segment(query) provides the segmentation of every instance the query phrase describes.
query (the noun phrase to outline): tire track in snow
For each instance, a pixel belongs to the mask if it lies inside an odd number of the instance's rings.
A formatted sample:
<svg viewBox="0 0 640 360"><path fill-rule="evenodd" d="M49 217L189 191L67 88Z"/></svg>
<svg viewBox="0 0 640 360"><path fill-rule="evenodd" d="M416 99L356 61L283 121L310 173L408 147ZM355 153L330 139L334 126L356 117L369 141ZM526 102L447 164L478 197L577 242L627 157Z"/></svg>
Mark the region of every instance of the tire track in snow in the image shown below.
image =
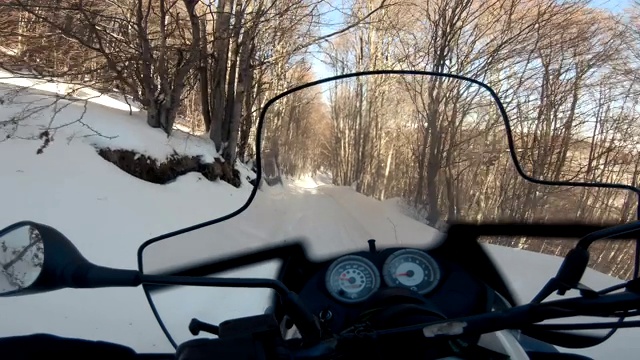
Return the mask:
<svg viewBox="0 0 640 360"><path fill-rule="evenodd" d="M272 233L273 239L283 239L303 236L307 238L305 244L310 254L314 256L325 256L339 252L366 248L366 241L371 238L371 232L348 211L343 208L333 197L315 189L308 189L294 188L289 190L286 206L279 227Z"/></svg>

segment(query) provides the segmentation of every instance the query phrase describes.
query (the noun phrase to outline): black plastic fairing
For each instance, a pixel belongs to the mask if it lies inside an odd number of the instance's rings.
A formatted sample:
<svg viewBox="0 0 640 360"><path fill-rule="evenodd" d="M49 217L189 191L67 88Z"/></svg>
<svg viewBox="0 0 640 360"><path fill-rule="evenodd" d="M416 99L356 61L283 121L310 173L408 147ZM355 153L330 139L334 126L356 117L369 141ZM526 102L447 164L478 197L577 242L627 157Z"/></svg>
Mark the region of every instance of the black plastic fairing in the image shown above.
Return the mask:
<svg viewBox="0 0 640 360"><path fill-rule="evenodd" d="M472 274L477 283L482 283L499 294L512 305L516 305L513 295L491 259L478 241L481 237L502 236L517 236L546 237L575 239L596 230L603 229L607 225L565 224L487 223L483 224L471 224L460 223L450 225L444 239L437 247L425 250L442 264L453 264L460 274ZM295 292L302 292L305 286L312 286L318 289L323 289L323 269L327 268L335 258L318 261L313 261L309 259L301 242L294 241L282 246L269 247L262 250L184 268L169 271L164 275L206 276L236 268L274 259L283 260L278 278L286 287ZM553 337L551 333L532 334L532 337L558 340L554 344L567 347L575 347L581 340L586 340L584 336ZM456 290L443 297L452 302L461 301L470 295L469 288L464 292L460 286L460 291ZM274 315L280 320L284 316L278 297L274 296ZM168 288L168 286L143 285L150 293ZM362 239L362 255L369 256L367 239ZM475 294L470 298L481 299L482 294L488 291L470 290ZM341 306L334 314L335 318L342 316L342 311L348 307ZM392 249L378 249L378 254ZM458 306L468 312L471 307ZM626 234L626 239L637 234ZM449 277L456 272L448 272ZM479 304L480 308L487 304ZM452 305L450 309L457 308ZM474 308L473 312L479 311Z"/></svg>

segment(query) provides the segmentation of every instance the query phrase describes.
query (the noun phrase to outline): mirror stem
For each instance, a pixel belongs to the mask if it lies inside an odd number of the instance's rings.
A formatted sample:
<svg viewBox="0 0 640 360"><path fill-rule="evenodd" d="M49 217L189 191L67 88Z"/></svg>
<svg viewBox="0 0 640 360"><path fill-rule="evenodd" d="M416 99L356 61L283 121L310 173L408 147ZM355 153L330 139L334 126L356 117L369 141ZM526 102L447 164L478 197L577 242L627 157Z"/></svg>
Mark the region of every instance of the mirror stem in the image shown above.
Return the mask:
<svg viewBox="0 0 640 360"><path fill-rule="evenodd" d="M629 223L607 228L597 231L591 233L579 240L575 248L569 251L555 277L549 280L540 292L533 298L532 303L539 303L555 291L560 295L564 295L566 291L577 287L588 265L589 259L589 254L588 249L591 244L596 241L626 234L640 230L640 221L634 221Z"/></svg>
<svg viewBox="0 0 640 360"><path fill-rule="evenodd" d="M72 273L64 272L62 275L66 277L70 284L77 288L91 288L114 287L138 287L142 282L142 274L136 270L129 270L109 268L92 264L85 264L73 269Z"/></svg>
<svg viewBox="0 0 640 360"><path fill-rule="evenodd" d="M566 291L577 287L587 267L589 259L589 251L585 248L577 247L569 251L562 263L555 277L554 277L547 282L543 288L534 298L531 302L534 303L539 303L557 290L559 295L564 295Z"/></svg>
<svg viewBox="0 0 640 360"><path fill-rule="evenodd" d="M580 239L575 248L581 247L580 248L588 249L591 244L597 240L600 240L618 236L633 232L640 230L640 220L612 227L607 228L593 232Z"/></svg>

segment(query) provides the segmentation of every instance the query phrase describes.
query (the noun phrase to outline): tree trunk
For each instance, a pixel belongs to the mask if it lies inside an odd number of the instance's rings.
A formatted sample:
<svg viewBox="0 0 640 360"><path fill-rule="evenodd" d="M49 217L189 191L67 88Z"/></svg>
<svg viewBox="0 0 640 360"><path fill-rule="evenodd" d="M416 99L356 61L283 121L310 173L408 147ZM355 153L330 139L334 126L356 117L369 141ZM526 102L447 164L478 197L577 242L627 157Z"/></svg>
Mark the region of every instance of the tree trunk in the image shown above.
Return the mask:
<svg viewBox="0 0 640 360"><path fill-rule="evenodd" d="M200 62L198 70L199 77L201 110L205 127L205 131L210 131L211 125L211 110L209 104L209 79L208 68L209 64L207 40L206 17L207 19L206 13L204 13L200 21L201 31L201 45Z"/></svg>
<svg viewBox="0 0 640 360"><path fill-rule="evenodd" d="M232 33L230 41L229 52L230 59L228 60L226 93L225 106L225 120L222 125L222 141L225 145L225 153L228 146L231 126L234 116L233 112L235 107L236 87L238 68L239 46L240 29L238 22L241 22L241 0L236 0L236 6L234 20L234 24L231 33Z"/></svg>
<svg viewBox="0 0 640 360"><path fill-rule="evenodd" d="M251 91L245 91L244 96L244 113L242 117L240 133L239 134L238 155L242 161L246 161L246 157L248 152L250 134L253 124L253 119L252 115L254 100L254 94L257 90L253 91L254 85L254 71L250 71L247 83L252 85Z"/></svg>
<svg viewBox="0 0 640 360"><path fill-rule="evenodd" d="M136 16L137 34L141 49L141 66L140 66L142 82L143 104L148 107L147 118L147 122L150 127L156 128L160 128L162 124L158 115L158 110L156 106L156 95L157 87L152 77L152 69L153 59L150 42L146 34L148 30L147 23L147 18L144 13L142 1L138 1L136 9Z"/></svg>
<svg viewBox="0 0 640 360"><path fill-rule="evenodd" d="M387 157L386 165L385 167L384 176L381 195L381 200L384 200L386 191L387 191L389 174L393 157L394 149L392 146Z"/></svg>
<svg viewBox="0 0 640 360"><path fill-rule="evenodd" d="M249 99L246 95L250 90L252 86L251 81L252 77L251 74L252 70L250 66L250 62L254 48L253 42L245 42L241 45L239 65L239 71L234 104L233 115L230 126L230 134L227 148L225 152L225 160L232 163L235 161L237 149L238 136L243 110L243 103ZM245 113L250 113L250 108L244 108Z"/></svg>
<svg viewBox="0 0 640 360"><path fill-rule="evenodd" d="M223 136L222 130L224 121L226 121L225 106L225 101L228 57L229 49L231 12L233 3L232 0L220 0L217 7L218 16L215 23L215 29L214 52L215 56L214 63L214 67L211 80L212 81L211 88L211 127L209 133L209 137L213 141L217 151L221 154L224 149Z"/></svg>

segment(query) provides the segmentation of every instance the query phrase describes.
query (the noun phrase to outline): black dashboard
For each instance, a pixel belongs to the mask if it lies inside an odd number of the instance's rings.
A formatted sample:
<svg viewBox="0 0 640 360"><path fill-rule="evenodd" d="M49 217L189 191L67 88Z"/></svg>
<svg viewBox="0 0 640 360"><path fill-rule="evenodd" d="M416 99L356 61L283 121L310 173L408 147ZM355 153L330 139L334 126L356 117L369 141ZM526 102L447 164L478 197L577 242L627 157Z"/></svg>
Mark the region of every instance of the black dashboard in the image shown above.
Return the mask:
<svg viewBox="0 0 640 360"><path fill-rule="evenodd" d="M492 304L517 305L510 290L493 262L479 241L481 237L505 237L523 236L574 240L610 226L574 223L458 223L451 224L437 247L426 249L412 249L424 253L437 265L432 268L423 266L426 281L404 281L404 287L385 278L385 274L393 280L401 282L397 275L409 277L408 269L418 270L414 265L404 265L405 269L399 266L407 261L397 261L398 266L392 263L394 254L402 259L402 251L406 249L401 247L355 252L317 262L308 257L303 242L292 239L287 244L264 248L235 256L207 261L168 271L162 275L199 277L276 259L282 260L278 280L300 296L307 307L322 320L334 331L340 331L377 300L378 294L397 296L408 301L410 292L414 299L433 305L443 316L450 318L483 312ZM559 331L530 329L522 332L537 339L565 347L584 347L584 336L570 335ZM359 272L348 272L354 265L363 266L361 258L365 259L370 271L378 276L379 284L377 288L373 279L367 283L366 275L363 283ZM287 321L280 305L278 297L274 295L272 308L277 319ZM166 291L172 287L164 285L144 284L148 296L157 291ZM335 265L336 260L354 260L344 256L356 256L359 261L355 264L342 261ZM331 290L331 276L327 277L333 264L334 273L333 294ZM352 289L351 299L339 293L340 289L347 292ZM423 323L434 320L421 318L418 322ZM628 239L618 235L615 239ZM367 247L363 238L363 251ZM500 295L492 300L494 293ZM344 284L354 285L351 289Z"/></svg>
<svg viewBox="0 0 640 360"><path fill-rule="evenodd" d="M280 275L280 280L290 289L297 292L305 305L333 331L339 331L352 324L365 311L370 310L381 297L391 298L395 297L410 302L423 300L447 318L471 315L488 311L493 303L492 291L484 282L456 263L439 254L422 249L399 247L376 250L370 241L370 251L354 252L319 263L296 264L285 262Z"/></svg>

